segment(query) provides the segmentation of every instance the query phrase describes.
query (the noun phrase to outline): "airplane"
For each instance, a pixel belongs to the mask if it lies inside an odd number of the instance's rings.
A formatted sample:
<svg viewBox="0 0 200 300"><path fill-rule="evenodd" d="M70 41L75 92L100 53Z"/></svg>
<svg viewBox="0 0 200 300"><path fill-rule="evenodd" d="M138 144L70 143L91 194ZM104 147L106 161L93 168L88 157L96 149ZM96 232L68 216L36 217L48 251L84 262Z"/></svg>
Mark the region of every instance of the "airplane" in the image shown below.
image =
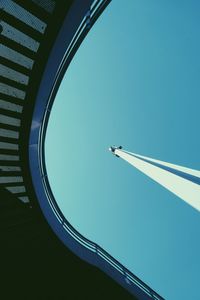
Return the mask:
<svg viewBox="0 0 200 300"><path fill-rule="evenodd" d="M115 150L117 149L121 149L124 147L120 146L116 147L118 146L110 146L109 148L109 152L110 151L117 157L119 157L119 155L115 154Z"/></svg>

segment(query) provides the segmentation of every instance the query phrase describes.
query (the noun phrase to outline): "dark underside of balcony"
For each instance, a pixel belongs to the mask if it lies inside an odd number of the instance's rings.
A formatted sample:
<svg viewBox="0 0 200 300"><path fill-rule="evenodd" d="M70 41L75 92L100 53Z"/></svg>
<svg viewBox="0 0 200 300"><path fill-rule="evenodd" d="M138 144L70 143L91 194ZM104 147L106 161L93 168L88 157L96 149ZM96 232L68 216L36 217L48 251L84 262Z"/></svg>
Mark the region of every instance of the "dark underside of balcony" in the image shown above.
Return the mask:
<svg viewBox="0 0 200 300"><path fill-rule="evenodd" d="M1 189L0 221L1 235L0 233L1 273L1 294L6 295L1 299L76 299L83 299L87 300L92 299L135 299L129 293L98 269L84 262L77 257L61 243L52 231L42 215L39 209L25 207L8 192Z"/></svg>

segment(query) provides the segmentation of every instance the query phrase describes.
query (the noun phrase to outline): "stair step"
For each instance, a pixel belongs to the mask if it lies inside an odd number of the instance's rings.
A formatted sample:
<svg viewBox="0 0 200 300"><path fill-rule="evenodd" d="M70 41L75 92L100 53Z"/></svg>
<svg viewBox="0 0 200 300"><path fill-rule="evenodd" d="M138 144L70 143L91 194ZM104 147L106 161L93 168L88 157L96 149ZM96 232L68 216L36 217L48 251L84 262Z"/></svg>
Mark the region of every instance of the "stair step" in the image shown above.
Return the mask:
<svg viewBox="0 0 200 300"><path fill-rule="evenodd" d="M23 177L21 176L0 176L0 184L14 183L19 182L23 182Z"/></svg>
<svg viewBox="0 0 200 300"><path fill-rule="evenodd" d="M22 90L16 87L11 86L10 84L4 83L5 82L8 82L8 80L3 79L3 80L4 82L1 82L0 83L0 93L5 94L9 96L15 97L16 98L24 100L22 99L24 99L26 94L25 91Z"/></svg>
<svg viewBox="0 0 200 300"><path fill-rule="evenodd" d="M14 40L13 40L8 37L1 35L1 43L7 47L12 49L12 50L17 52L24 56L28 57L29 59L34 60L35 58L35 52L31 50L19 43Z"/></svg>
<svg viewBox="0 0 200 300"><path fill-rule="evenodd" d="M46 28L46 23L44 22L24 8L16 3L10 0L0 0L2 1L1 6L3 6L2 19L6 18L8 21L8 23L14 23L14 26L20 30L24 32L23 26L28 27L34 30L33 32L35 31L43 34Z"/></svg>
<svg viewBox="0 0 200 300"><path fill-rule="evenodd" d="M22 7L26 10L28 11L38 18L46 23L48 22L50 17L51 17L51 13L53 12L54 6L52 9L48 8L45 9L44 0L40 1L36 0L37 1L29 1L19 0L15 0L13 1Z"/></svg>
<svg viewBox="0 0 200 300"><path fill-rule="evenodd" d="M21 66L22 73L24 73L28 72L28 75L33 66L34 62L35 61L26 56L6 46L2 44L0 44L0 51L1 59L0 61L5 61L11 65L13 64L15 67L14 69L18 71L20 68Z"/></svg>
<svg viewBox="0 0 200 300"><path fill-rule="evenodd" d="M22 113L23 107L22 105L15 104L8 101L2 100L0 98L0 113L2 109L3 110L4 110L15 113Z"/></svg>
<svg viewBox="0 0 200 300"><path fill-rule="evenodd" d="M15 150L19 150L19 145L17 144L2 142L0 140L0 149Z"/></svg>
<svg viewBox="0 0 200 300"><path fill-rule="evenodd" d="M29 76L22 74L22 73L12 69L13 68L11 68L0 63L0 75L4 77L6 77L6 78L21 84L24 85L28 85L29 80Z"/></svg>
<svg viewBox="0 0 200 300"><path fill-rule="evenodd" d="M26 34L18 30L14 27L3 21L0 21L0 24L3 28L3 32L2 30L1 35L13 41L14 41L20 45L36 53L39 47L40 43Z"/></svg>
<svg viewBox="0 0 200 300"><path fill-rule="evenodd" d="M1 137L6 137L14 139L18 139L19 137L19 132L14 130L4 129L5 128L0 128L0 137L3 136Z"/></svg>

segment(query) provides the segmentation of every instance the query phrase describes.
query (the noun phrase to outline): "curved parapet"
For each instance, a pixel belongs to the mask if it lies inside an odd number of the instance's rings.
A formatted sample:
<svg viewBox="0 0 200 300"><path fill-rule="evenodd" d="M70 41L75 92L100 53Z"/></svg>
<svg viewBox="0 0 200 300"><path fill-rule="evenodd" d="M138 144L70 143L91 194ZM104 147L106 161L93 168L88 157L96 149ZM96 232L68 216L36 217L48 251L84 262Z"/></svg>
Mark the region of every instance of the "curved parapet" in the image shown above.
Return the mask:
<svg viewBox="0 0 200 300"><path fill-rule="evenodd" d="M113 278L132 293L142 299L163 299L138 278L96 244L83 237L66 219L60 210L53 196L49 183L45 165L44 148L44 143L47 125L53 102L60 83L74 55L85 36L103 10L110 1L95 1L96 5L91 5L90 9L81 13L80 4L77 0L69 14L65 20L57 38L49 58L41 84L38 92L36 105L34 113L29 144L30 162L33 179L38 198L41 206L47 219L55 232L65 244L68 247L80 257L88 262L97 266ZM71 39L64 38L66 32L70 32ZM73 19L74 23L69 21Z"/></svg>
<svg viewBox="0 0 200 300"><path fill-rule="evenodd" d="M0 30L1 34L0 55L0 167L0 184L17 198L28 208L36 206L35 195L45 216L53 230L67 247L83 259L92 264L97 266L113 278L134 295L141 299L162 299L159 295L96 244L81 236L64 217L53 197L46 172L44 153L44 140L49 116L56 92L64 74L69 64L85 36L110 1L106 0L102 1L84 0L67 1L61 4L57 1L51 0L45 1L29 0L25 1L15 0L4 0L0 2L1 13Z"/></svg>

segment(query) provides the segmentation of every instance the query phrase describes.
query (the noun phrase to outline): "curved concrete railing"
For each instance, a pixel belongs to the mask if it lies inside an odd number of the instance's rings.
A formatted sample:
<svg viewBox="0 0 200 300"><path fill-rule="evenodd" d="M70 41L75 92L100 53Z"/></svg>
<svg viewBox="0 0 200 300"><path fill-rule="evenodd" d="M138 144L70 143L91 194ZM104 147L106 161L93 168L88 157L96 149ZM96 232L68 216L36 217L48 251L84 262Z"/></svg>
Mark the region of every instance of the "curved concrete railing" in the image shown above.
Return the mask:
<svg viewBox="0 0 200 300"><path fill-rule="evenodd" d="M86 1L76 0L71 8L57 37L49 57L37 96L33 118L29 143L30 166L34 187L41 207L51 227L63 242L63 243L80 257L90 263L97 266L113 278L132 293L140 299L163 299L159 295L133 274L103 249L95 243L87 239L83 236L67 221L57 204L50 187L45 165L44 148L45 135L49 117L56 93L65 72L82 41L87 34L94 23L110 1L106 0L94 1Z"/></svg>
<svg viewBox="0 0 200 300"><path fill-rule="evenodd" d="M54 198L49 185L45 167L44 150L44 139L49 116L56 92L69 64L82 41L98 17L110 1L106 0L95 1L91 0L71 0L61 4L55 0L40 1L36 0L1 0L0 5L1 16L0 23L0 186L6 189L27 206L32 206L33 196L31 178L39 204L50 225L54 231L67 246L83 259L103 270L140 299L163 299L100 247L79 234L64 217ZM65 10L67 14L64 22L59 32L49 55L39 89L36 80L38 66L49 53L45 48L48 34L53 37L51 30L56 27L55 22L61 10ZM31 121L33 108L34 108L29 144L27 142L29 134L29 125ZM29 163L27 147L29 145ZM34 99L37 92L36 105ZM59 27L62 22L57 20ZM41 66L40 73L44 71Z"/></svg>
<svg viewBox="0 0 200 300"><path fill-rule="evenodd" d="M44 42L49 25L53 22L55 10L59 3L52 0L40 1L34 0L20 1L2 0L0 4L1 13L0 30L1 35L0 54L0 169L0 185L12 193L26 205L31 200L30 185L26 177L25 167L24 154L27 150L23 148L25 138L26 116L30 105L30 110L35 99L30 98L30 91L33 84L33 70L37 61L41 46ZM37 196L44 213L53 229L65 244L81 257L91 263L97 265L140 298L147 299L151 298L160 299L158 295L96 244L84 238L65 220L54 199L46 176L43 151L43 145L49 111L61 79L74 54L85 36L101 12L110 1L74 1L73 6L70 10L60 34L61 42L54 45L62 45L62 50L59 56L55 46L50 55L46 69L52 71L49 75L45 74L37 98L39 102L36 106L32 124L30 142L30 163L33 182ZM47 84L43 86L45 79Z"/></svg>

